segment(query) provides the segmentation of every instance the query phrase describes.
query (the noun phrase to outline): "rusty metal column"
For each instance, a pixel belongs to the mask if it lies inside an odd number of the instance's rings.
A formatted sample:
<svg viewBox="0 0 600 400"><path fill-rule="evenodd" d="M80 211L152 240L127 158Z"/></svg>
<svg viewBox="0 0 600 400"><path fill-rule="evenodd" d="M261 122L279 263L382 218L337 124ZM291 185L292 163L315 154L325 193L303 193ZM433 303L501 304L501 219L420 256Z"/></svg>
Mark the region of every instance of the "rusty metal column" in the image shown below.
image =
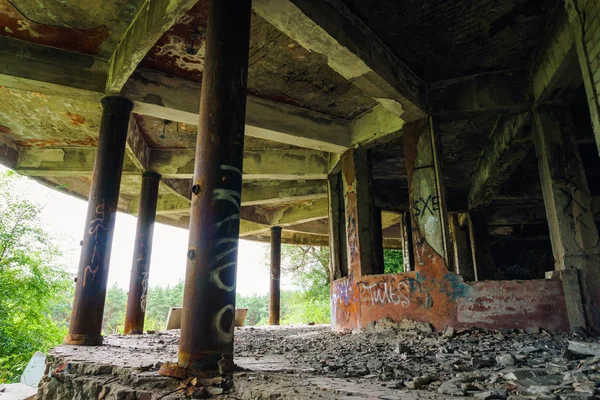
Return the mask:
<svg viewBox="0 0 600 400"><path fill-rule="evenodd" d="M206 50L201 94L199 126L197 140L192 201L190 216L188 258L185 283L181 335L178 360L179 367L195 370L214 370L218 368L223 372L232 368L237 260L245 117L251 7L251 0L211 0L206 41Z"/></svg>
<svg viewBox="0 0 600 400"><path fill-rule="evenodd" d="M280 325L280 283L281 261L281 239L282 227L275 227L271 227L271 257L270 280L270 291L269 314L269 325Z"/></svg>
<svg viewBox="0 0 600 400"><path fill-rule="evenodd" d="M142 184L138 212L136 238L134 249L129 291L124 329L124 334L139 334L143 333L144 321L148 286L149 268L151 255L153 231L156 215L158 192L161 175L154 172L144 172L142 178Z"/></svg>
<svg viewBox="0 0 600 400"><path fill-rule="evenodd" d="M117 96L110 96L102 99L103 111L88 204L88 210L83 241L69 333L65 339L65 344L82 345L100 345L102 341L101 332L113 234L118 201L124 155L130 114L133 104L129 99Z"/></svg>

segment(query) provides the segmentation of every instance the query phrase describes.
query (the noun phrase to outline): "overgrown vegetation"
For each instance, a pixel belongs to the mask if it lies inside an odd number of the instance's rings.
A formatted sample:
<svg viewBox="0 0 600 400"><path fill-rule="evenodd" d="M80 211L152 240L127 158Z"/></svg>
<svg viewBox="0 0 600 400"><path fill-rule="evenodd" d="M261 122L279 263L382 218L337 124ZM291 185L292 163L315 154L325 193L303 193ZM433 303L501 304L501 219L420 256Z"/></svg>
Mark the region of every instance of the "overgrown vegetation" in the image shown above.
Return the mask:
<svg viewBox="0 0 600 400"><path fill-rule="evenodd" d="M63 301L71 291L72 283L68 275L58 263L59 251L47 232L42 229L39 222L40 206L27 199L24 193L17 188L21 179L12 172L0 173L0 383L17 381L34 351L44 351L62 341L67 332L67 323L70 312L70 304Z"/></svg>

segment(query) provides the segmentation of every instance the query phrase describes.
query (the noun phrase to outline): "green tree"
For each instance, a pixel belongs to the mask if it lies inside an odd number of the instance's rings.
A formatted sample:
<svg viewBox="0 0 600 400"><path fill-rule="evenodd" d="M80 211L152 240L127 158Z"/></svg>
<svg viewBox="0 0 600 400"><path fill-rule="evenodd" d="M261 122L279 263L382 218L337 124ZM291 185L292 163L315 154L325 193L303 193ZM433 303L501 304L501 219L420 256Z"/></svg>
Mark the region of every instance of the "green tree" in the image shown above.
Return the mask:
<svg viewBox="0 0 600 400"><path fill-rule="evenodd" d="M127 300L127 292L118 287L116 283L107 290L103 318L103 334L106 335L122 333L124 329L124 325Z"/></svg>
<svg viewBox="0 0 600 400"><path fill-rule="evenodd" d="M66 334L65 311L59 304L63 302L72 285L68 275L58 263L59 255L58 247L53 243L49 235L41 226L39 219L41 207L26 198L26 193L19 188L25 178L21 178L12 172L0 173L0 382L16 382L34 351L46 351L51 347L61 342ZM52 319L53 312L63 320L57 325Z"/></svg>
<svg viewBox="0 0 600 400"><path fill-rule="evenodd" d="M384 249L384 273L388 274L395 273L404 272L403 255L402 250L390 249Z"/></svg>
<svg viewBox="0 0 600 400"><path fill-rule="evenodd" d="M282 323L330 323L330 290L329 247L290 245L282 245L282 272L291 274L296 284L301 290L293 292L286 292L282 294Z"/></svg>

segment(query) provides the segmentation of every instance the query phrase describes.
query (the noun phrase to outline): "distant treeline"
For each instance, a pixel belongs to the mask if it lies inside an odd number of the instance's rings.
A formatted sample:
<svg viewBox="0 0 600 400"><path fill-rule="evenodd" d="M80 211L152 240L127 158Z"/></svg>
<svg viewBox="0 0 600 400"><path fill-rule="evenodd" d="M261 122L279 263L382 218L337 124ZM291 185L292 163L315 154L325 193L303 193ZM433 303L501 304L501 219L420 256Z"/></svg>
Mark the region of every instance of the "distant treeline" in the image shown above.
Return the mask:
<svg viewBox="0 0 600 400"><path fill-rule="evenodd" d="M330 323L329 300L328 295L321 298L315 298L299 291L283 291L281 295L281 319L283 324L318 323ZM145 330L161 330L165 328L167 314L170 307L182 307L184 282L180 282L176 285L164 287L150 287L148 291ZM105 308L103 326L103 334L122 333L125 316L127 297L127 292L115 285L108 289ZM269 294L244 296L238 294L236 298L236 308L248 308L246 320L246 325L260 325L268 323Z"/></svg>

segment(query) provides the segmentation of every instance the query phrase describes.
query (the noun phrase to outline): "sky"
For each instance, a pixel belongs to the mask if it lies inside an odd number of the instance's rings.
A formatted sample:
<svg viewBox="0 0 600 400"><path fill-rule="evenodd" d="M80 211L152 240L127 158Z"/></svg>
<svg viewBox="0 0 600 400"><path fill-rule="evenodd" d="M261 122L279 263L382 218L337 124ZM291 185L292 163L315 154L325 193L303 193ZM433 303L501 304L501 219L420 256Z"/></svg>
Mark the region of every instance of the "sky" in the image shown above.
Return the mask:
<svg viewBox="0 0 600 400"><path fill-rule="evenodd" d="M42 224L50 233L62 250L64 263L68 271L76 275L80 254L80 241L83 237L87 207L87 202L49 188L28 178L22 185L31 200L43 206L40 217ZM149 287L173 285L184 280L188 239L188 230L156 223L154 228L152 252L149 277ZM244 295L269 293L268 244L244 240L240 240L238 254L237 283L237 292ZM136 228L136 217L119 212L116 219L108 281L109 288L115 284L124 289L128 290ZM289 276L282 275L282 289L294 289L293 285ZM5 172L6 168L0 165L0 172Z"/></svg>

